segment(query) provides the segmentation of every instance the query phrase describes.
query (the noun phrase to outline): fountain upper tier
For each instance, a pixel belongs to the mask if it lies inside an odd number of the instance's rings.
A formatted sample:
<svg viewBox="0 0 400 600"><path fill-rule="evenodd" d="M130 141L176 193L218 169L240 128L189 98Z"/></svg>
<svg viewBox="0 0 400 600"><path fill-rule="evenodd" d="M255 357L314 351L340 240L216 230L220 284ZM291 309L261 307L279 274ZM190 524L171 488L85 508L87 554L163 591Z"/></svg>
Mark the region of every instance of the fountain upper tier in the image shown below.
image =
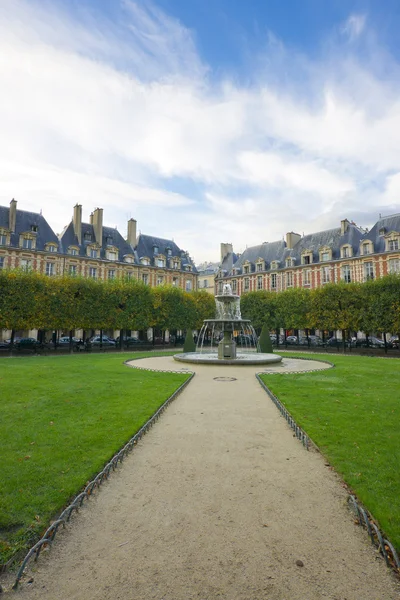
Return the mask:
<svg viewBox="0 0 400 600"><path fill-rule="evenodd" d="M231 287L228 283L223 286L223 293L219 295L215 296L216 306L216 315L215 320L219 320L223 321L227 320L232 321L241 321L240 300L240 296L233 294Z"/></svg>

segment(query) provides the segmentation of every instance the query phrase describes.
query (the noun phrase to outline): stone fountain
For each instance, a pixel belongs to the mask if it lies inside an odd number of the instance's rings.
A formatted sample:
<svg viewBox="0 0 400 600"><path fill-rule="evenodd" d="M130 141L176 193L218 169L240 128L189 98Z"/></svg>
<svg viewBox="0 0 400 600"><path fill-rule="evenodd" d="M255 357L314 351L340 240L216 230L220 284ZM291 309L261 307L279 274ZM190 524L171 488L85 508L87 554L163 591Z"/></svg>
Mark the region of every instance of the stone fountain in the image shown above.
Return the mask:
<svg viewBox="0 0 400 600"><path fill-rule="evenodd" d="M216 305L216 319L205 319L198 337L195 352L183 353L174 355L175 361L211 364L230 364L234 365L243 364L265 364L281 362L282 357L273 353L262 353L259 346L257 336L250 320L241 318L240 303L240 296L233 294L230 284L224 284L223 293L215 297Z"/></svg>

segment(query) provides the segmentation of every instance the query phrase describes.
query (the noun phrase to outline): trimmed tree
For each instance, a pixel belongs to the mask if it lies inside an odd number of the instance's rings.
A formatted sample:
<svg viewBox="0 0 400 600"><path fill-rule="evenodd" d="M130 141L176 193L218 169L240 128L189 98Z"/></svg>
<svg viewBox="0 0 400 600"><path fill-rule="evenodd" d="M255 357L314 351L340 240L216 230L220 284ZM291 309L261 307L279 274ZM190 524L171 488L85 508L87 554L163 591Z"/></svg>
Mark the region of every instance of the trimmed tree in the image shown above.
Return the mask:
<svg viewBox="0 0 400 600"><path fill-rule="evenodd" d="M265 323L262 328L261 334L259 340L260 349L262 353L273 353L272 341L271 340L268 326Z"/></svg>
<svg viewBox="0 0 400 600"><path fill-rule="evenodd" d="M188 352L195 352L196 350L196 346L193 337L193 333L192 329L188 329L186 333L183 350L185 353Z"/></svg>

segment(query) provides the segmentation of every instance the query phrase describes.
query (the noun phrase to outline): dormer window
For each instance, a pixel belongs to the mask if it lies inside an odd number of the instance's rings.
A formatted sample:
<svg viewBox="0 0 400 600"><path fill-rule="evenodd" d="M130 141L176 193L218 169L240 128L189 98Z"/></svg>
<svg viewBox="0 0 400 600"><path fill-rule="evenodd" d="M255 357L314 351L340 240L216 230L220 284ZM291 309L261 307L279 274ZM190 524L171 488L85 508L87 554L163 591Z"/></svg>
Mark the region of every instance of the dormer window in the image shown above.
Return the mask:
<svg viewBox="0 0 400 600"><path fill-rule="evenodd" d="M285 266L288 267L293 267L295 263L295 259L292 257L287 257L285 261Z"/></svg>
<svg viewBox="0 0 400 600"><path fill-rule="evenodd" d="M192 271L192 267L189 265L186 266L186 271Z"/></svg>
<svg viewBox="0 0 400 600"><path fill-rule="evenodd" d="M369 241L362 243L361 247L361 251L362 255L367 255L372 253L372 243Z"/></svg>
<svg viewBox="0 0 400 600"><path fill-rule="evenodd" d="M173 262L173 268L175 269L179 269L179 261L175 260Z"/></svg>
<svg viewBox="0 0 400 600"><path fill-rule="evenodd" d="M54 244L47 244L45 249L46 249L47 252L52 252L50 253L57 252L57 246Z"/></svg>
<svg viewBox="0 0 400 600"><path fill-rule="evenodd" d="M265 269L264 262L265 261L260 258L259 258L256 263L256 271L260 272L264 270Z"/></svg>
<svg viewBox="0 0 400 600"><path fill-rule="evenodd" d="M84 240L86 241L90 241L92 240L92 236L90 232L85 232L84 235Z"/></svg>
<svg viewBox="0 0 400 600"><path fill-rule="evenodd" d="M386 232L386 228L385 227L381 227L379 230L379 236L384 236Z"/></svg>
<svg viewBox="0 0 400 600"><path fill-rule="evenodd" d="M271 261L271 269L274 270L278 269L279 267L279 261L273 260L275 261Z"/></svg>
<svg viewBox="0 0 400 600"><path fill-rule="evenodd" d="M38 231L38 226L36 225L31 225L31 231L37 233Z"/></svg>
<svg viewBox="0 0 400 600"><path fill-rule="evenodd" d="M352 247L349 245L345 245L341 247L341 257L344 258L348 258L352 256Z"/></svg>
<svg viewBox="0 0 400 600"><path fill-rule="evenodd" d="M141 264L145 266L149 266L150 262L150 260L146 257L142 257L140 260Z"/></svg>
<svg viewBox="0 0 400 600"><path fill-rule="evenodd" d="M106 244L109 245L113 245L113 241L112 237L108 236L106 239Z"/></svg>
<svg viewBox="0 0 400 600"><path fill-rule="evenodd" d="M3 233L0 233L0 245L6 245L7 243L7 235Z"/></svg>
<svg viewBox="0 0 400 600"><path fill-rule="evenodd" d="M89 247L87 250L87 255L91 258L98 258L98 249L94 247Z"/></svg>
<svg viewBox="0 0 400 600"><path fill-rule="evenodd" d="M129 263L133 263L134 261L134 257L131 255L125 255L124 258L124 262Z"/></svg>
<svg viewBox="0 0 400 600"><path fill-rule="evenodd" d="M248 265L244 265L243 269L243 273L245 274L249 274L250 270L250 266Z"/></svg>
<svg viewBox="0 0 400 600"><path fill-rule="evenodd" d="M301 260L301 264L306 265L308 265L312 263L313 262L312 258L313 259L312 251L308 250L304 250L302 253Z"/></svg>
<svg viewBox="0 0 400 600"><path fill-rule="evenodd" d="M20 245L25 249L33 249L34 247L34 242L32 238L32 237L23 236Z"/></svg>
<svg viewBox="0 0 400 600"><path fill-rule="evenodd" d="M158 255L159 251L159 250L158 246L154 245L156 246L153 246L153 249L154 255Z"/></svg>
<svg viewBox="0 0 400 600"><path fill-rule="evenodd" d="M108 260L115 261L117 260L118 256L117 252L113 249L111 250L107 250L106 256Z"/></svg>
<svg viewBox="0 0 400 600"><path fill-rule="evenodd" d="M156 265L157 267L162 268L165 266L164 259L160 258L158 260L157 258Z"/></svg>
<svg viewBox="0 0 400 600"><path fill-rule="evenodd" d="M169 248L167 248L167 256L170 257L172 256L172 250Z"/></svg>
<svg viewBox="0 0 400 600"><path fill-rule="evenodd" d="M75 256L79 254L79 249L76 247L69 247L68 250L68 254Z"/></svg>
<svg viewBox="0 0 400 600"><path fill-rule="evenodd" d="M319 249L319 256L320 262L326 262L332 260L332 251L330 247L324 246Z"/></svg>
<svg viewBox="0 0 400 600"><path fill-rule="evenodd" d="M181 258L186 258L186 254L185 251L181 251Z"/></svg>
<svg viewBox="0 0 400 600"><path fill-rule="evenodd" d="M399 240L398 238L396 239L391 239L387 241L387 247L388 251L398 251L399 249Z"/></svg>

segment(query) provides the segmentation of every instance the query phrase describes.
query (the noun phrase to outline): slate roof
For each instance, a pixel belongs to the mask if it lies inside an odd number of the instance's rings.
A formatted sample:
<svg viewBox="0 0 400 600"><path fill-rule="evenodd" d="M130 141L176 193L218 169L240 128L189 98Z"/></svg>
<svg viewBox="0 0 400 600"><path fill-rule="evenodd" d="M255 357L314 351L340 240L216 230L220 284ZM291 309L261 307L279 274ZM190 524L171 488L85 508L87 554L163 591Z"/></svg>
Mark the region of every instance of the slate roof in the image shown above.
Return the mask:
<svg viewBox="0 0 400 600"><path fill-rule="evenodd" d="M32 227L37 227L37 231L35 235L36 239L36 250L41 251L45 250L45 246L50 242L55 243L58 247L58 251L60 251L60 243L58 238L45 219L41 214L17 209L16 212L16 217L15 232L11 233L10 238L10 245L13 247L19 247L19 237L21 233L32 231ZM9 218L10 208L8 207L0 206L0 227L7 229L9 229Z"/></svg>
<svg viewBox="0 0 400 600"><path fill-rule="evenodd" d="M328 246L332 251L332 260L340 259L340 247L346 244L351 245L353 252L353 256L358 256L360 243L363 236L363 231L353 224L349 223L346 232L342 236L340 227L306 235L301 238L301 239L287 255L296 259L296 265L301 264L301 255L304 250L311 250L313 257L312 263L319 262L319 250L323 247Z"/></svg>
<svg viewBox="0 0 400 600"><path fill-rule="evenodd" d="M178 247L174 241L147 235L140 234L137 241L136 251L139 262L143 257L147 257L150 259L151 265L155 266L156 257L161 254L168 258L168 250L171 251L170 257L180 257L182 269L185 269L186 266L190 266L192 272L197 273L197 269L188 253ZM153 253L156 246L158 249L158 253ZM168 261L167 263L167 269L169 266Z"/></svg>
<svg viewBox="0 0 400 600"><path fill-rule="evenodd" d="M379 253L385 251L385 242L384 235L388 234L392 231L399 232L400 234L400 213L379 219L376 224L372 227L370 231L364 234L363 239L366 240L372 241L374 246L374 252ZM379 235L381 230L385 230L382 231L383 235Z"/></svg>
<svg viewBox="0 0 400 600"><path fill-rule="evenodd" d="M211 263L203 263L197 266L198 274L204 276L216 274L219 268L219 263L213 263L209 262Z"/></svg>
<svg viewBox="0 0 400 600"><path fill-rule="evenodd" d="M66 254L69 246L75 246L79 247L79 256L87 256L86 250L87 246L96 242L95 234L93 225L89 223L82 223L82 244L80 245L74 231L73 221L64 229L61 235L62 247ZM132 247L128 243L117 229L109 227L103 226L102 233L102 243L98 258L102 259L106 259L107 246L113 246L117 248L118 252L118 261L123 261L123 256L129 254L135 256L135 262L137 262L137 258ZM90 234L91 240L85 240L85 234Z"/></svg>
<svg viewBox="0 0 400 600"><path fill-rule="evenodd" d="M266 268L270 268L270 262L276 260L281 262L284 260L286 245L284 241L281 241L268 243L268 242L263 243L263 244L247 248L240 256L233 266L235 270L240 269L239 273L241 273L245 262L250 262L252 267L251 271L255 271L255 264L258 258L263 259L266 263Z"/></svg>
<svg viewBox="0 0 400 600"><path fill-rule="evenodd" d="M295 266L300 265L303 250L308 250L312 252L312 262L316 263L320 262L319 255L319 251L324 245L332 249L332 260L339 259L341 245L350 244L353 249L353 256L359 255L359 250L362 239L370 239L364 232L364 231L352 223L348 223L347 231L342 236L341 231L341 227L314 233L304 236L294 245L293 249L288 249L284 240L272 242L265 242L260 245L250 247L245 250L222 276L229 276L243 274L243 265L248 262L251 265L250 272L255 272L256 268L255 264L259 258L265 261L265 266L266 270L271 270L271 261L278 261L277 267L281 269L286 267L286 258L291 257L295 259ZM398 225L400 228L400 215Z"/></svg>

